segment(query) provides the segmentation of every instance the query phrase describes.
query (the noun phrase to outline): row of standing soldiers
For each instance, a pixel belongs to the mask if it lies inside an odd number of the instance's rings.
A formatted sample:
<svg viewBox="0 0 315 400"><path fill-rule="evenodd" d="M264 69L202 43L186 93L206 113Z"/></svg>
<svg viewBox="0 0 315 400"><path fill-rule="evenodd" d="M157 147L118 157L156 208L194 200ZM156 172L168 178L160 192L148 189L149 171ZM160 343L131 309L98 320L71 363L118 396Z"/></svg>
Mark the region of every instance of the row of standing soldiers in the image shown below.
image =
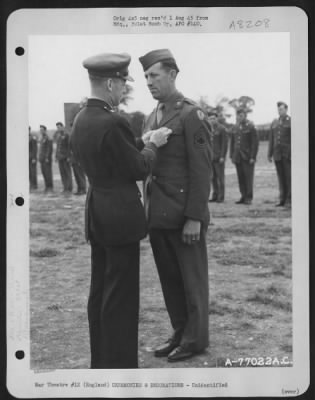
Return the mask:
<svg viewBox="0 0 315 400"><path fill-rule="evenodd" d="M235 165L241 197L236 204L251 204L253 197L254 170L259 144L259 139L254 125L248 120L246 111L240 107L237 111L237 122L231 130L230 151L230 158ZM283 102L277 102L279 117L273 121L270 128L268 154L268 161L274 159L279 183L279 202L277 206L291 205L291 121L287 113L288 105ZM228 150L228 135L226 127L218 122L218 114L214 110L207 115L212 128L211 141L213 152L212 169L213 173L212 180L212 193L211 202L223 202L225 197L225 161ZM72 193L72 180L71 165L78 188L76 194L86 194L86 180L84 172L74 157L70 147L69 135L65 131L62 122L57 122L56 139L57 144L56 153L56 158L58 162L64 193ZM38 158L45 184L45 192L53 191L52 157L53 151L53 141L48 137L46 127L41 124L40 129L41 135ZM29 133L29 166L30 186L31 190L37 189L37 138Z"/></svg>
<svg viewBox="0 0 315 400"><path fill-rule="evenodd" d="M259 143L259 139L254 124L247 119L247 112L240 107L237 111L237 122L232 128L230 132L230 158L235 165L241 197L235 204L251 204L253 197L254 168L258 151ZM276 205L278 206L291 205L291 120L287 113L288 107L286 103L282 102L277 102L279 117L273 121L270 127L269 142L267 158L270 162L274 159L279 185L279 201ZM214 110L207 115L212 128L211 139L213 153L212 168L213 172L212 183L212 197L209 201L223 202L225 195L225 161L228 150L228 137L227 128L218 122L218 115Z"/></svg>
<svg viewBox="0 0 315 400"><path fill-rule="evenodd" d="M70 141L69 134L65 130L63 125L60 121L56 123L57 130L55 134L56 146L55 160L58 162L61 179L63 187L63 194L71 194L73 189L71 166L73 171L74 176L77 186L77 192L74 194L81 195L86 193L86 178L84 173L78 162L75 159L70 147ZM35 191L38 187L37 178L37 161L39 161L45 185L45 193L53 191L53 172L52 168L53 154L53 140L48 136L46 126L40 124L40 133L39 150L38 145L37 137L32 135L29 127L29 169L30 189Z"/></svg>

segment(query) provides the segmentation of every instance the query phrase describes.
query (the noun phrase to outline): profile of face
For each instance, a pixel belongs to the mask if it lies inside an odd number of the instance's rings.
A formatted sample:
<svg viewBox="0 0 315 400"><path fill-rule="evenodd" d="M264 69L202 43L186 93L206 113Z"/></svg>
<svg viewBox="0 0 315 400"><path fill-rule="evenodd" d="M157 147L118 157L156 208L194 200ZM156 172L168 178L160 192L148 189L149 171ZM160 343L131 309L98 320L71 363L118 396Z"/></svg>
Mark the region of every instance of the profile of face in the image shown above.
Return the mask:
<svg viewBox="0 0 315 400"><path fill-rule="evenodd" d="M278 112L280 117L285 117L287 114L287 109L284 104L281 104L278 108Z"/></svg>
<svg viewBox="0 0 315 400"><path fill-rule="evenodd" d="M174 88L174 85L176 77L176 71L172 69L169 70L163 67L162 63L158 62L150 67L145 71L145 76L148 87L151 93L153 98L162 102L167 99Z"/></svg>
<svg viewBox="0 0 315 400"><path fill-rule="evenodd" d="M124 79L116 78L114 79L110 79L106 82L108 90L110 91L112 104L113 106L117 106L120 104L121 100L126 92L126 82Z"/></svg>

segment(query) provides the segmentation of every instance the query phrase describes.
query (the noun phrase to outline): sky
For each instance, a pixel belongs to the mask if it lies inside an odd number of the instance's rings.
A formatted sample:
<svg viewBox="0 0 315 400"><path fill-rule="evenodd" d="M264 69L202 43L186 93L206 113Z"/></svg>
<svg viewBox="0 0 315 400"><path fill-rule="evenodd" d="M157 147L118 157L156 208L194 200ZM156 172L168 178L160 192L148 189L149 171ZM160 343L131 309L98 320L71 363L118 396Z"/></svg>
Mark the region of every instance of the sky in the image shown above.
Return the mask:
<svg viewBox="0 0 315 400"><path fill-rule="evenodd" d="M106 52L120 53L125 52L129 53L132 59L129 69L131 76L136 80L132 84L134 90L126 111L141 111L147 114L155 107L156 102L148 91L139 57L154 49L169 48L175 57L180 70L177 80L177 89L186 96L196 101L202 96L208 99L209 104L214 106L220 97L225 96L231 99L245 95L254 98L256 104L249 118L256 124L271 122L277 115L276 102L280 100L287 102L290 108L290 40L289 33L237 33L143 34L87 35L83 36L61 35L29 36L29 69L29 125L36 131L41 123L53 129L58 120L64 121L64 102L78 102L84 97L90 95L90 91L87 71L82 65L82 61L89 56ZM235 118L233 113L230 123Z"/></svg>

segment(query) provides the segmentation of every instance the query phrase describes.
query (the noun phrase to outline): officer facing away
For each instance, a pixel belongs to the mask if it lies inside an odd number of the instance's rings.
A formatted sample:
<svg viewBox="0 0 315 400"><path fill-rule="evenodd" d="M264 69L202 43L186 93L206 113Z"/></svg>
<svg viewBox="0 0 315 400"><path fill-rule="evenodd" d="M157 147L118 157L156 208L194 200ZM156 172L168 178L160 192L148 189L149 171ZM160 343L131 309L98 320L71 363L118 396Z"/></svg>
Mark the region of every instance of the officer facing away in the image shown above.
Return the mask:
<svg viewBox="0 0 315 400"><path fill-rule="evenodd" d="M56 161L58 162L61 179L63 187L63 193L68 194L72 192L72 177L70 160L71 156L70 151L70 141L69 134L65 132L64 126L61 121L56 123L57 131L57 138L56 157Z"/></svg>
<svg viewBox="0 0 315 400"><path fill-rule="evenodd" d="M228 138L226 130L224 126L218 122L218 115L216 111L212 111L208 113L208 119L212 129L211 132L211 139L213 155L212 164L212 169L213 173L212 182L213 191L212 196L210 202L223 202L225 195L225 160L227 152L228 144Z"/></svg>
<svg viewBox="0 0 315 400"><path fill-rule="evenodd" d="M236 124L232 129L230 148L230 156L236 167L236 169L241 196L240 200L236 201L236 204L243 204L250 205L252 201L253 197L254 167L255 165L259 142L257 132L253 123L248 120L246 111L242 108L237 109Z"/></svg>
<svg viewBox="0 0 315 400"><path fill-rule="evenodd" d="M272 122L270 129L268 155L268 159L271 163L273 158L275 163L278 179L280 196L279 197L279 203L275 204L278 206L291 205L291 118L287 115L288 107L286 103L280 101L277 103L279 118Z"/></svg>
<svg viewBox="0 0 315 400"><path fill-rule="evenodd" d="M170 339L155 351L155 357L167 357L168 362L173 362L187 359L204 350L209 345L208 330L208 266L206 242L206 232L209 221L208 199L209 199L211 167L211 155L209 131L205 114L195 103L182 95L176 88L176 79L179 69L173 56L168 49L153 50L140 58L147 84L153 98L158 101L157 106L150 115L145 125L145 132L162 127L169 127L172 131L167 146L158 149L156 163L153 167L152 178L146 185L148 219L150 240L162 287L164 298L173 329L173 334Z"/></svg>
<svg viewBox="0 0 315 400"><path fill-rule="evenodd" d="M102 54L88 58L83 62L83 66L88 70L91 87L91 97L75 118L71 136L71 145L74 155L86 173L90 185L86 205L86 231L91 247L91 261L92 265L90 293L88 303L88 312L91 352L91 368L137 368L139 301L139 241L145 237L147 230L144 209L140 199L140 194L136 181L144 179L150 172L156 158L157 148L166 144L170 130L166 129L157 130L138 142L139 150L133 133L127 120L115 111L125 91L126 81L133 79L129 76L128 67L131 59L129 55L125 54Z"/></svg>
<svg viewBox="0 0 315 400"><path fill-rule="evenodd" d="M47 129L45 125L40 125L40 133L41 135L39 151L39 160L41 167L42 174L44 179L45 187L44 193L51 192L53 189L53 184L52 163L52 159L53 145L52 140L48 137L47 133Z"/></svg>

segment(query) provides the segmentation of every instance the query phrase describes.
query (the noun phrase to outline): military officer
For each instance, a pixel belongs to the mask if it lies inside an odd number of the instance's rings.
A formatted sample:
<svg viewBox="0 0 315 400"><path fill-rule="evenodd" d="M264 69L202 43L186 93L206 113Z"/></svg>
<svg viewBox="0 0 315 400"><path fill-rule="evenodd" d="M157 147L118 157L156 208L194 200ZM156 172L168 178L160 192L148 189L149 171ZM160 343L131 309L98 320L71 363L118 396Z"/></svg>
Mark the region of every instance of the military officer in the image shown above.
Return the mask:
<svg viewBox="0 0 315 400"><path fill-rule="evenodd" d="M240 200L236 201L236 204L243 204L250 205L252 201L253 197L254 168L259 144L258 136L254 124L247 119L247 114L244 108L239 108L237 111L237 120L236 124L232 129L230 148L230 156L236 168L239 186L241 196Z"/></svg>
<svg viewBox="0 0 315 400"><path fill-rule="evenodd" d="M86 106L82 108L75 118L71 135L71 145L74 155L87 175L90 186L87 197L86 220L86 233L91 245L91 260L92 264L90 293L88 303L88 312L91 352L91 368L137 368L139 293L139 240L145 237L147 230L144 209L140 199L140 194L136 181L144 179L151 169L156 157L157 148L166 144L170 129L161 129L147 136L137 144L133 133L127 120L115 111L125 91L127 80L132 80L127 70L131 59L128 54L108 54L104 53L84 60L83 65L88 71L91 88L91 95Z"/></svg>
<svg viewBox="0 0 315 400"><path fill-rule="evenodd" d="M272 122L270 129L268 155L269 162L272 162L272 157L275 163L278 179L280 196L279 201L276 205L277 206L291 205L291 118L287 115L288 107L286 103L280 101L277 103L279 118Z"/></svg>
<svg viewBox="0 0 315 400"><path fill-rule="evenodd" d="M210 111L208 114L208 119L212 129L211 135L211 139L213 155L212 165L213 175L212 181L213 191L212 197L210 202L223 202L225 195L225 161L227 152L228 144L228 136L226 130L224 126L218 122L218 115L216 111Z"/></svg>
<svg viewBox="0 0 315 400"><path fill-rule="evenodd" d="M37 149L38 151L37 144L37 138L31 134L31 129L29 126L29 174L30 190L35 190L38 188L37 179Z"/></svg>
<svg viewBox="0 0 315 400"><path fill-rule="evenodd" d="M45 187L45 193L49 192L53 190L53 184L52 163L52 159L53 145L52 140L48 137L47 133L47 129L45 125L40 125L40 133L41 135L39 151L39 160L41 167L42 174L44 179Z"/></svg>
<svg viewBox="0 0 315 400"><path fill-rule="evenodd" d="M146 205L148 217L150 240L161 283L164 298L173 329L173 335L155 351L155 357L167 357L168 362L173 362L187 359L204 350L208 345L208 266L206 242L206 232L209 221L208 203L210 187L211 164L210 133L205 114L194 102L187 98L176 89L176 79L179 69L173 56L167 48L152 51L140 58L148 88L154 99L159 102L146 121L144 132L161 127L167 127L173 130L166 147L158 149L156 163L153 167L152 178L145 186L147 198Z"/></svg>
<svg viewBox="0 0 315 400"><path fill-rule="evenodd" d="M64 126L63 126L62 122L57 122L56 125L58 134L56 135L57 139L56 156L56 161L58 162L61 179L63 187L63 193L68 194L72 192L72 177L70 159L71 161L70 146L70 141L69 134L65 132Z"/></svg>

